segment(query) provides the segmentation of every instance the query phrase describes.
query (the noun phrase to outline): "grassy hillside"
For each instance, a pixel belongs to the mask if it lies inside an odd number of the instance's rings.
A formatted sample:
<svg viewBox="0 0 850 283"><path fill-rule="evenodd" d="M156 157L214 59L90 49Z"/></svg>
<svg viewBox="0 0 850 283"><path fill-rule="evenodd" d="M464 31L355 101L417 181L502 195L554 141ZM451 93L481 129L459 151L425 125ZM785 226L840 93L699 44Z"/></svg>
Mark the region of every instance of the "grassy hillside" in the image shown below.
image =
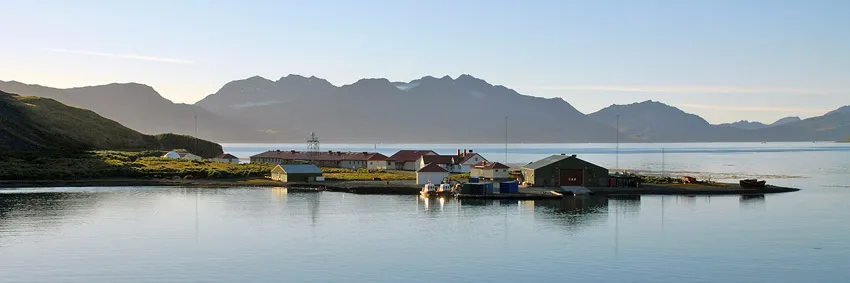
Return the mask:
<svg viewBox="0 0 850 283"><path fill-rule="evenodd" d="M0 159L0 180L62 180L85 179L123 178L184 178L207 179L261 177L269 174L273 165L263 164L234 164L218 162L159 158L165 151L154 151L137 152L109 151L83 151L77 152L59 151L46 155L41 152L9 152Z"/></svg>
<svg viewBox="0 0 850 283"><path fill-rule="evenodd" d="M846 142L850 143L850 137L846 137L848 138L845 138L838 142Z"/></svg>
<svg viewBox="0 0 850 283"><path fill-rule="evenodd" d="M145 135L99 115L92 111L68 106L52 99L37 97L24 97L0 91L0 150L6 151L51 150L92 150L99 149L122 150L157 150L184 149L204 157L212 157L223 152L221 146L211 142L180 135L166 134L155 136Z"/></svg>

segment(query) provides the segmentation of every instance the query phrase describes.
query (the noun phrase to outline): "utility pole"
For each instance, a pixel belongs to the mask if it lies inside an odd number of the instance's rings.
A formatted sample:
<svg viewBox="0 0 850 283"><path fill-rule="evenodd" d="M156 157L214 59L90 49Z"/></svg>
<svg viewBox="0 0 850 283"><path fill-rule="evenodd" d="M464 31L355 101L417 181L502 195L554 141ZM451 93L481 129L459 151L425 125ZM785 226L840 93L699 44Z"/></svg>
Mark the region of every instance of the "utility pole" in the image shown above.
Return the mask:
<svg viewBox="0 0 850 283"><path fill-rule="evenodd" d="M616 151L615 156L616 154L615 160L616 158L615 165L616 169L618 170L620 169L619 164L619 122L620 114L616 115Z"/></svg>
<svg viewBox="0 0 850 283"><path fill-rule="evenodd" d="M506 166L508 162L508 118L506 115L505 120L505 158L504 160Z"/></svg>
<svg viewBox="0 0 850 283"><path fill-rule="evenodd" d="M192 150L197 151L194 153L198 154L198 148L197 144L198 140L197 125L198 121L197 117L197 113L194 111L193 110L194 120L194 149Z"/></svg>
<svg viewBox="0 0 850 283"><path fill-rule="evenodd" d="M663 147L661 148L662 160L662 178L666 176L665 161L665 152Z"/></svg>

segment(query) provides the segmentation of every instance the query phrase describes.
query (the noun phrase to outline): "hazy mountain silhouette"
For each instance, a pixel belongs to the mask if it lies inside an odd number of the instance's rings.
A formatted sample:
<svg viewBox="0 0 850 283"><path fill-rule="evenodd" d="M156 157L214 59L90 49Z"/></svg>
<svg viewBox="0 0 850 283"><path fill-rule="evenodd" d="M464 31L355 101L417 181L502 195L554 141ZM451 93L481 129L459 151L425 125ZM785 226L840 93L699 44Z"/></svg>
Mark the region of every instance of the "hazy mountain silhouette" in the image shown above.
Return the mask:
<svg viewBox="0 0 850 283"><path fill-rule="evenodd" d="M9 82L0 81L0 90L27 96L37 96L54 99L68 105L92 110L105 117L116 121L138 131L149 134L169 132L190 135L194 135L194 114L198 116L198 137L214 140L241 141L261 140L265 134L251 130L245 125L232 120L222 118L202 108L193 105L181 104L176 104L164 98L150 86L134 83L116 83L105 85L60 89L22 83L13 81Z"/></svg>
<svg viewBox="0 0 850 283"><path fill-rule="evenodd" d="M741 129L750 130L755 130L795 122L802 121L798 116L793 116L791 117L785 117L778 120L768 125L760 122L743 120L737 122L731 123L721 124L719 125L723 125Z"/></svg>
<svg viewBox="0 0 850 283"><path fill-rule="evenodd" d="M720 125L727 126L740 129L751 130L759 129L764 128L770 126L763 123L755 121L742 120L737 122L720 124Z"/></svg>
<svg viewBox="0 0 850 283"><path fill-rule="evenodd" d="M649 100L643 102L626 105L613 105L588 115L593 119L609 125L616 125L617 121L616 115L619 115L619 129L621 136L642 141L692 142L705 141L748 140L751 132L725 125L712 125L701 117L683 111L677 108L658 102Z"/></svg>
<svg viewBox="0 0 850 283"><path fill-rule="evenodd" d="M289 75L274 81L257 76L227 83L218 91L193 105L175 104L161 96L149 86L132 83L62 89L0 81L0 89L21 94L48 97L70 105L91 109L104 116L145 133L171 132L193 134L193 114L198 113L198 136L220 142L301 142L314 131L326 142L353 142L376 143L405 142L503 142L505 138L505 119L508 115L509 142L614 142L616 137L616 116L620 115L620 142L655 142L776 141L836 140L849 136L850 107L845 106L823 116L800 120L798 116L784 118L770 125L746 121L715 126L698 116L659 102L648 101L626 105L614 105L588 115L582 114L567 102L559 98L548 99L523 95L503 86L491 84L469 75L462 75L454 79L448 76L439 78L428 76L408 82L391 82L383 78L362 79L352 84L336 86L321 78Z"/></svg>
<svg viewBox="0 0 850 283"><path fill-rule="evenodd" d="M428 76L407 83L391 82L386 79L363 79L349 85L335 86L322 79L291 75L276 81L255 77L228 83L217 92L200 101L196 105L230 118L252 124L259 129L285 133L289 136L304 137L315 131L323 138L333 141L362 142L504 142L505 116L509 116L508 128L514 142L569 142L614 141L614 128L594 122L561 99L548 99L523 95L502 86L495 86L469 75L462 75L455 79L447 76L438 78Z"/></svg>
<svg viewBox="0 0 850 283"><path fill-rule="evenodd" d="M790 123L794 122L798 122L802 120L800 117L796 116L793 116L789 117L782 118L769 125L770 126L776 126Z"/></svg>

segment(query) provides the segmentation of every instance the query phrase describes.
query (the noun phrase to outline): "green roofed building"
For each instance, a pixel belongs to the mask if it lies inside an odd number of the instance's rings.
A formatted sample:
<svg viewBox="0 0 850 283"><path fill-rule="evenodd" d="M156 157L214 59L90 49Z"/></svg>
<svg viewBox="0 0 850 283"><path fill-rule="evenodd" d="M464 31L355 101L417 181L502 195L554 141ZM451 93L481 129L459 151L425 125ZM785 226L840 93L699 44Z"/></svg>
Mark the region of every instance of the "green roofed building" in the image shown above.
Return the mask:
<svg viewBox="0 0 850 283"><path fill-rule="evenodd" d="M304 164L285 164L283 165L278 165L271 170L271 178L274 180L284 182L293 182L306 183L319 181L323 181L321 169L314 165Z"/></svg>
<svg viewBox="0 0 850 283"><path fill-rule="evenodd" d="M544 187L577 186L590 187L600 187L607 186L609 175L608 169L599 166L577 158L576 155L554 155L529 164L522 167L523 181L531 186Z"/></svg>

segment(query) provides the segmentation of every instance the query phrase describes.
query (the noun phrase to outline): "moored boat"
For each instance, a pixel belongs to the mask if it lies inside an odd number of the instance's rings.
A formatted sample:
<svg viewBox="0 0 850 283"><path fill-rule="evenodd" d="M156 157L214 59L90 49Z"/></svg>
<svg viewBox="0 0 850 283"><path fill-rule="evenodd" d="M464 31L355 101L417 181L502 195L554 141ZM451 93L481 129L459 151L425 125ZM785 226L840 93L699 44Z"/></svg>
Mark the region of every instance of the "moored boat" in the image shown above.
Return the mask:
<svg viewBox="0 0 850 283"><path fill-rule="evenodd" d="M435 185L432 183L428 183L423 186L420 192L420 194L426 197L433 197L450 196L452 193L451 184L443 184Z"/></svg>

